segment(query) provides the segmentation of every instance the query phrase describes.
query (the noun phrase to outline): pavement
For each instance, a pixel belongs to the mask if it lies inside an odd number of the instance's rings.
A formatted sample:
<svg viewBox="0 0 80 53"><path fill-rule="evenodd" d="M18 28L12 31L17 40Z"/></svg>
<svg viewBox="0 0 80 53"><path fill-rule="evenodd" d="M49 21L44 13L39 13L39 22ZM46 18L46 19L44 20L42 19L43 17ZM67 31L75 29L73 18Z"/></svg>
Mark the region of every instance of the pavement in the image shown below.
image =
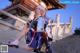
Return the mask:
<svg viewBox="0 0 80 53"><path fill-rule="evenodd" d="M8 53L35 53L31 51L22 50L24 49L18 48L19 49L15 48L9 47L9 49Z"/></svg>
<svg viewBox="0 0 80 53"><path fill-rule="evenodd" d="M3 42L8 43L6 42L13 41L19 36L20 32L20 31L14 29L9 27L10 26L6 26L2 24L0 24L0 43ZM35 52L25 50L21 48L15 48L9 47L8 53L33 53ZM23 37L20 42L19 45L20 46L25 46L26 44L25 37ZM44 49L43 47L42 51Z"/></svg>
<svg viewBox="0 0 80 53"><path fill-rule="evenodd" d="M80 53L80 35L76 36L78 35L73 35L68 37L67 37L60 40L56 41L51 44L51 46L53 53ZM12 41L18 37L18 35L20 32L16 30L10 28L4 25L4 27L1 23L0 25L0 42L5 42ZM7 53L33 53L35 52L25 50L21 48L17 48L19 49L9 47L9 52ZM25 42L25 38L23 37L19 44L21 45L25 45L26 43Z"/></svg>
<svg viewBox="0 0 80 53"><path fill-rule="evenodd" d="M7 26L0 24L0 42L6 42L13 41L17 38L19 33L20 33L20 31L13 29L12 29ZM8 53L35 53L31 51L27 51L21 48L15 48L9 47ZM25 38L23 37L19 44L20 44L20 46L27 44L25 42Z"/></svg>

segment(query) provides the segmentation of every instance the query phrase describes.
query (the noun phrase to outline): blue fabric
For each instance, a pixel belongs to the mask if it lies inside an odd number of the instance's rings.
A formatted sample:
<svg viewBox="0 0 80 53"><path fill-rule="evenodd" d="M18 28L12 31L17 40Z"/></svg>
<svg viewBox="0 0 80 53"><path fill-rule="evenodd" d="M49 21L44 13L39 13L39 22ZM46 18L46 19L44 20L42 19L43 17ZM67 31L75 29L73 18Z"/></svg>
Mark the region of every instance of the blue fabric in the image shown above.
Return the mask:
<svg viewBox="0 0 80 53"><path fill-rule="evenodd" d="M42 30L44 26L44 19L41 17L40 16L38 20L37 29L38 31L42 31Z"/></svg>
<svg viewBox="0 0 80 53"><path fill-rule="evenodd" d="M37 27L37 22L39 21L35 20L36 21L32 20L30 24L30 28L36 29Z"/></svg>
<svg viewBox="0 0 80 53"><path fill-rule="evenodd" d="M37 32L35 35L35 37L32 42L30 46L29 44L29 46L35 49L37 48L41 48L42 44L42 32Z"/></svg>
<svg viewBox="0 0 80 53"><path fill-rule="evenodd" d="M48 47L49 49L49 44L47 39L45 42L44 41L42 37L43 36L43 32L37 32L35 35L35 37L32 42L30 46L29 44L29 46L35 49L40 49L42 46L42 44L45 43L47 49Z"/></svg>
<svg viewBox="0 0 80 53"><path fill-rule="evenodd" d="M37 48L41 48L42 47L42 43L43 39L42 40L43 33L41 32L37 32L38 39L37 42L38 40L37 44Z"/></svg>
<svg viewBox="0 0 80 53"><path fill-rule="evenodd" d="M26 35L26 44L30 43L31 39L32 41L33 34L34 32L30 29L28 33Z"/></svg>

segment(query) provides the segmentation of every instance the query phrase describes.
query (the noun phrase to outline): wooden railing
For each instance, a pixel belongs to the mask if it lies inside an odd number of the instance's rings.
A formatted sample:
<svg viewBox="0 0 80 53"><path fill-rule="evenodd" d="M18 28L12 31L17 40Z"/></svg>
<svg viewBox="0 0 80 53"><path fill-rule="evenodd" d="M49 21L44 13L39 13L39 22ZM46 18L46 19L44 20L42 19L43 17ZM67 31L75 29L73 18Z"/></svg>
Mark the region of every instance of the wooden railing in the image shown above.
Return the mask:
<svg viewBox="0 0 80 53"><path fill-rule="evenodd" d="M25 24L27 22L23 20L7 12L2 10L0 10L0 14L1 13L11 18L15 19L24 23Z"/></svg>

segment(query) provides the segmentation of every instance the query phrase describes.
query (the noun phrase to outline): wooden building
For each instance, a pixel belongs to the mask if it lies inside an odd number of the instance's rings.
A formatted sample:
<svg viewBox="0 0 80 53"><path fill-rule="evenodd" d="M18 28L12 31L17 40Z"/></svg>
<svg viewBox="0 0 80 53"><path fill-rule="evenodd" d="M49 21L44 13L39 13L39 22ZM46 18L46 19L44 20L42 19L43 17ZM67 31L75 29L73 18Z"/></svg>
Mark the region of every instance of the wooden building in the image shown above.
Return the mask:
<svg viewBox="0 0 80 53"><path fill-rule="evenodd" d="M6 8L2 10L0 10L0 16L1 18L9 23L11 23L13 25L19 28L21 26L25 24L23 23L25 23L27 19L30 14L30 12L35 10L36 6L40 4L40 2L42 2L48 7L45 7L49 10L50 10L54 9L52 10L65 8L65 5L64 4L60 4L58 0L9 0L12 4ZM9 20L10 20L10 21L9 22ZM22 23L22 24L21 25L21 23ZM18 25L19 26L17 26L17 25Z"/></svg>

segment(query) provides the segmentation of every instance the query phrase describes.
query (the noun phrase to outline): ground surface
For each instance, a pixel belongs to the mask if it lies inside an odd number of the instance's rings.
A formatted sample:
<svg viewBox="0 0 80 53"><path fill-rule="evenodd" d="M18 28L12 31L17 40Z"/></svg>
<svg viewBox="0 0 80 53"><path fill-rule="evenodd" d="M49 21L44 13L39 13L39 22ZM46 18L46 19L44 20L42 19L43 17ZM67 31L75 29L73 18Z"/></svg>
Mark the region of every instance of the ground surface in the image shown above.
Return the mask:
<svg viewBox="0 0 80 53"><path fill-rule="evenodd" d="M67 37L61 40L59 40L55 42L53 42L51 46L53 53L80 53L80 36L75 36L77 35L73 36L74 35ZM15 39L17 38L15 37L19 36L16 34L19 34L19 31L14 30L4 26L0 24L0 42L1 42L5 41L3 42L13 41ZM13 48L9 48L9 53L32 53L34 52L24 50L20 48L19 49ZM20 45L25 45L25 38L24 38L20 41Z"/></svg>
<svg viewBox="0 0 80 53"><path fill-rule="evenodd" d="M61 40L57 41L52 44L52 46L54 49L55 52L56 50L56 53L80 53L80 35L74 35L70 36Z"/></svg>

